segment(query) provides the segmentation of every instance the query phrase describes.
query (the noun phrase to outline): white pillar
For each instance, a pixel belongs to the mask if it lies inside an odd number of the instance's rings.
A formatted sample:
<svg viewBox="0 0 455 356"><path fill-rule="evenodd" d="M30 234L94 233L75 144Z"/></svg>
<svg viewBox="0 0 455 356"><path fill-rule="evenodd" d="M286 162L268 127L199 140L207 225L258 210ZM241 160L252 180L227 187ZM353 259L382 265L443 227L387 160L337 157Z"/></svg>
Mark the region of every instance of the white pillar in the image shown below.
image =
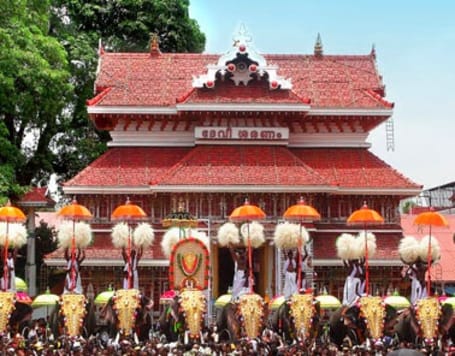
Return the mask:
<svg viewBox="0 0 455 356"><path fill-rule="evenodd" d="M35 245L35 235L34 237L35 229L35 212L34 208L30 208L28 212L27 223L27 229L29 233L27 240L27 252L26 261L25 274L26 282L28 286L28 292L31 297L36 296L37 292L36 285L36 267L35 254L36 250Z"/></svg>

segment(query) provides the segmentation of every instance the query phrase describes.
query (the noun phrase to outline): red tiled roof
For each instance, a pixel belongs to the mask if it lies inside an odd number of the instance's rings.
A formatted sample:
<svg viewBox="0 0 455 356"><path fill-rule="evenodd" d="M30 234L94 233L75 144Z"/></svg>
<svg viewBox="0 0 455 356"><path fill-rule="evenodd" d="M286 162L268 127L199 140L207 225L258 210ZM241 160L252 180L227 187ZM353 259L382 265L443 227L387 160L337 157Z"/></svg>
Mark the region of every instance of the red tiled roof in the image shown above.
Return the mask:
<svg viewBox="0 0 455 356"><path fill-rule="evenodd" d="M279 103L282 104L309 104L310 100L306 98L299 97L293 90L270 90L268 85L265 81L259 82L252 81L248 85L248 90L240 90L232 81L228 80L223 85L219 85L212 89L206 89L192 90L185 100L179 100L179 102L190 103L221 103L225 104L234 103L250 103L273 104Z"/></svg>
<svg viewBox="0 0 455 356"><path fill-rule="evenodd" d="M159 181L162 175L166 173L171 167L182 159L191 149L189 148L175 148L138 147L134 148L114 148L110 149L78 174L64 184L68 186L147 186L155 181Z"/></svg>
<svg viewBox="0 0 455 356"><path fill-rule="evenodd" d="M431 232L432 238L436 238L440 245L441 251L441 259L439 263L442 271L442 275L436 276L436 280L441 279L446 282L448 281L455 282L455 251L453 238L455 230L455 215L444 215L448 221L450 227L439 227L433 226ZM401 216L401 224L403 228L403 234L406 236L412 236L420 240L424 236L429 235L429 229L427 228L418 226L413 223L416 215L405 215L407 214Z"/></svg>
<svg viewBox="0 0 455 356"><path fill-rule="evenodd" d="M101 58L101 68L96 81L97 95L107 88L111 88L89 104L104 106L173 106L192 91L192 77L207 73L207 64L213 64L218 61L219 55L165 53L153 56L147 53L104 53ZM292 80L293 92L297 98L311 99L311 107L328 108L390 108L391 104L386 101L380 96L372 95L373 92L380 92L383 86L376 68L374 55L345 55L316 57L312 55L265 55L267 62L278 66L278 74ZM196 90L192 99L196 102L243 102L246 96L253 96L256 101L261 101L260 96L265 95L263 101L271 102L276 98L280 102L287 102L277 93L285 90L272 91L256 89L250 93L251 85L234 87L218 81L212 93L206 94L206 90Z"/></svg>
<svg viewBox="0 0 455 356"><path fill-rule="evenodd" d="M343 187L395 188L412 188L417 189L421 187L404 176L366 149L360 148L314 148L308 149L290 149L290 151L298 157L331 184Z"/></svg>
<svg viewBox="0 0 455 356"><path fill-rule="evenodd" d="M293 185L327 185L326 181L317 173L283 147L273 146L200 146L196 147L183 159L164 175L158 184L163 185Z"/></svg>
<svg viewBox="0 0 455 356"><path fill-rule="evenodd" d="M51 207L55 205L55 201L47 196L48 187L32 187L32 189L23 195L21 199L18 203L18 205L23 206L28 206L47 207Z"/></svg>
<svg viewBox="0 0 455 356"><path fill-rule="evenodd" d="M342 188L379 188L419 189L419 186L403 176L366 149L360 148L343 148L293 149L277 146L206 146L190 148L150 148L145 147L123 148L112 148L64 185L69 186L137 186L160 185L292 185L313 185L336 186Z"/></svg>

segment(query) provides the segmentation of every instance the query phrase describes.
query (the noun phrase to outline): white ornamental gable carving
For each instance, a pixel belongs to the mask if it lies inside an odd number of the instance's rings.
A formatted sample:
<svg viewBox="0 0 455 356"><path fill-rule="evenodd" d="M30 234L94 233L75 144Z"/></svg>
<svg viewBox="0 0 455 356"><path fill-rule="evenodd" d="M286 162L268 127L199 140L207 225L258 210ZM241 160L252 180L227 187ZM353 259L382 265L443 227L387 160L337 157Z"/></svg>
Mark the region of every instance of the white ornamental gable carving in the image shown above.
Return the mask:
<svg viewBox="0 0 455 356"><path fill-rule="evenodd" d="M247 35L245 28L242 25L239 32L234 38L234 42L232 48L226 53L219 58L217 64L211 64L207 65L207 73L199 76L193 76L192 86L195 88L214 88L218 73L222 78L229 77L238 86L242 84L246 86L256 75L259 79L267 76L270 90L281 89L288 90L292 89L292 84L290 78L285 78L277 74L278 66L274 65L268 64L265 58L255 50L251 43L251 37Z"/></svg>

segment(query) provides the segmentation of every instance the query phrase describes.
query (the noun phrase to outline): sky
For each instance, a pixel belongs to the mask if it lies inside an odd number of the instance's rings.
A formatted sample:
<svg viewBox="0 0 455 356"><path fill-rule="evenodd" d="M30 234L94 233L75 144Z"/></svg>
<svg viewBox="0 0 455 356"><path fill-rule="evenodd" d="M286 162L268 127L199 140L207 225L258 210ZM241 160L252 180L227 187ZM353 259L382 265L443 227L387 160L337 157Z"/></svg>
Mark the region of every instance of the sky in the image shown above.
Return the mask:
<svg viewBox="0 0 455 356"><path fill-rule="evenodd" d="M225 53L232 44L232 37L243 23L251 36L255 47L260 53L299 54L312 54L316 37L320 33L325 54L368 54L374 44L376 51L378 68L386 88L386 99L395 103L393 118L395 151L387 151L385 123L378 127L370 135L367 141L372 144L371 151L405 176L426 189L455 181L455 0L385 0L381 1L351 0L258 0L240 1L190 0L190 17L195 19L206 36L206 53Z"/></svg>

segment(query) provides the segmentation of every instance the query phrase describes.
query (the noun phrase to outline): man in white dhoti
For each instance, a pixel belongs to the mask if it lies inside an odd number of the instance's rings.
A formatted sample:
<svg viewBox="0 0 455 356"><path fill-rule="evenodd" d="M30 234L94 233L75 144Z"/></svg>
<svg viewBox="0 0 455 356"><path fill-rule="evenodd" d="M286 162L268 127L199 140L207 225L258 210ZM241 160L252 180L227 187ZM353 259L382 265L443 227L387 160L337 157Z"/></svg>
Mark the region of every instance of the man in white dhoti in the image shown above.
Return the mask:
<svg viewBox="0 0 455 356"><path fill-rule="evenodd" d="M132 249L130 254L129 259L125 249L123 247L122 254L125 263L124 270L123 289L131 289L129 288L139 289L138 266L139 261L141 258L144 250L140 247L137 253L135 249Z"/></svg>
<svg viewBox="0 0 455 356"><path fill-rule="evenodd" d="M343 261L344 265L349 268L349 273L346 279L343 292L343 305L351 306L355 303L357 299L361 294L361 280L359 277L359 272L356 260L349 260L347 261Z"/></svg>
<svg viewBox="0 0 455 356"><path fill-rule="evenodd" d="M240 248L234 249L235 248L230 248L231 255L234 262L234 273L232 289L232 298L235 299L239 297L244 294L248 293L247 278L247 266L246 253L245 249Z"/></svg>
<svg viewBox="0 0 455 356"><path fill-rule="evenodd" d="M5 292L6 290L15 292L16 290L15 275L15 262L17 254L17 249L12 250L14 251L8 251L6 263L4 266L4 270L2 276L0 280L1 289ZM6 284L5 281L5 274L6 276Z"/></svg>
<svg viewBox="0 0 455 356"><path fill-rule="evenodd" d="M419 260L417 262L409 266L408 271L407 269L406 274L411 280L411 303L414 304L419 300L424 298L427 296L427 292L425 284L425 279L426 265Z"/></svg>
<svg viewBox="0 0 455 356"><path fill-rule="evenodd" d="M69 248L65 248L65 258L67 262L65 284L63 294L71 292L81 294L83 293L83 290L81 280L80 272L79 270L81 265L85 258L85 251L79 248L76 255L74 259L72 257L69 252Z"/></svg>
<svg viewBox="0 0 455 356"><path fill-rule="evenodd" d="M287 258L284 264L284 268L285 274L283 292L284 297L287 299L294 294L297 293L296 272L297 267L297 263L294 257L293 250L288 250Z"/></svg>

